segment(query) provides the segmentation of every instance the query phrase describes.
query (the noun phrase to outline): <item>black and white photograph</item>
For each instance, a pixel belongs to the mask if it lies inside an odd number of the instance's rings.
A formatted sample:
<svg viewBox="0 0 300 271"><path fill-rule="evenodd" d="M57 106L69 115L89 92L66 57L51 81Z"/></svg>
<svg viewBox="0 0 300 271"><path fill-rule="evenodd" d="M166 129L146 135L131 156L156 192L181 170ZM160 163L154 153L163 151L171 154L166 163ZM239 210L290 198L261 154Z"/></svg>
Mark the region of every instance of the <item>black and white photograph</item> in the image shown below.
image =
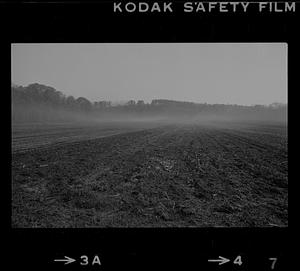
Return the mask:
<svg viewBox="0 0 300 271"><path fill-rule="evenodd" d="M149 228L284 227L288 227L288 136L287 132L288 70L288 44L283 42L200 43L184 42L148 42L142 43L11 43L11 146L12 228Z"/></svg>

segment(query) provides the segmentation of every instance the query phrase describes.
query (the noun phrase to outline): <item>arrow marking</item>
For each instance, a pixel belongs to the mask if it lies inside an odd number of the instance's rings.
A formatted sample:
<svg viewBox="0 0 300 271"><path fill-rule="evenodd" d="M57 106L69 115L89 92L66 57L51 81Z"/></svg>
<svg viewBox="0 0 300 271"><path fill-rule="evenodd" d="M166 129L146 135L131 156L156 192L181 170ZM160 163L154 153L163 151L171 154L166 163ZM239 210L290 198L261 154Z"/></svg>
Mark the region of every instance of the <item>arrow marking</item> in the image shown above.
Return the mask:
<svg viewBox="0 0 300 271"><path fill-rule="evenodd" d="M65 265L68 264L75 262L76 260L67 256L63 256L66 258L64 259L56 259L53 261L58 262L66 262L64 263Z"/></svg>
<svg viewBox="0 0 300 271"><path fill-rule="evenodd" d="M219 259L209 259L208 262L219 262L219 265L221 265L230 261L230 260L221 256L219 256Z"/></svg>

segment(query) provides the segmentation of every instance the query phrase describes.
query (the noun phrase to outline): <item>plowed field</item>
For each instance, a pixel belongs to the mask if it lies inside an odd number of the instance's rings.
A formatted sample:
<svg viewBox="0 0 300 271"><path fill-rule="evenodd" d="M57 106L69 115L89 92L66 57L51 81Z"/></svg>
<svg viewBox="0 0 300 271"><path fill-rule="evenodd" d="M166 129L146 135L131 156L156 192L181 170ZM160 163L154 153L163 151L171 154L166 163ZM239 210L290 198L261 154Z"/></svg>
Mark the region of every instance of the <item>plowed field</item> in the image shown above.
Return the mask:
<svg viewBox="0 0 300 271"><path fill-rule="evenodd" d="M109 131L99 127L68 128L59 126L52 129L45 127L26 129L15 127L13 134L12 175L12 227L244 227L279 227L288 225L288 179L287 130L285 125L267 123L255 124L251 123L225 124L212 124L166 125L137 131L125 126L117 128L111 127Z"/></svg>

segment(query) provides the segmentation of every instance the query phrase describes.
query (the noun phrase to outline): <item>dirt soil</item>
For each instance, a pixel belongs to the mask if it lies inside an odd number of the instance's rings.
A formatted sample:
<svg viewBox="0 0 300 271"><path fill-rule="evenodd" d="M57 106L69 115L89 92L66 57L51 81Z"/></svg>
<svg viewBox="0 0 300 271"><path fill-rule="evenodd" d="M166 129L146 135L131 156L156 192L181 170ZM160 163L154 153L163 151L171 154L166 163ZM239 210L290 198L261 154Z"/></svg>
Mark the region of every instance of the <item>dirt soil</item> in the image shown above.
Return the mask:
<svg viewBox="0 0 300 271"><path fill-rule="evenodd" d="M288 175L287 134L286 127L278 124L190 125L170 125L93 139L85 139L80 141L49 145L42 148L27 148L21 152L14 151L12 155L12 227L197 227L279 227L288 225Z"/></svg>

